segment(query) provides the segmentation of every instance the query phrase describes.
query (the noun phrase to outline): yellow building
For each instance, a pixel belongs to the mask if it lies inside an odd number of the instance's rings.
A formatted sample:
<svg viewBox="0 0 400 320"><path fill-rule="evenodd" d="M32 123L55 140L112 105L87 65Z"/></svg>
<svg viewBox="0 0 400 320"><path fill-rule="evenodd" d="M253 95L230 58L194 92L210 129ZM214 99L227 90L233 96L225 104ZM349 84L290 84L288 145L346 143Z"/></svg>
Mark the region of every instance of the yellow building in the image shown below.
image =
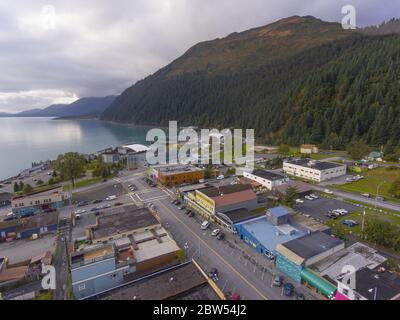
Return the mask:
<svg viewBox="0 0 400 320"><path fill-rule="evenodd" d="M204 169L201 169L191 165L175 165L173 166L160 166L154 167L152 173L152 177L159 181L163 186L171 187L187 183L194 183L204 179L205 175Z"/></svg>

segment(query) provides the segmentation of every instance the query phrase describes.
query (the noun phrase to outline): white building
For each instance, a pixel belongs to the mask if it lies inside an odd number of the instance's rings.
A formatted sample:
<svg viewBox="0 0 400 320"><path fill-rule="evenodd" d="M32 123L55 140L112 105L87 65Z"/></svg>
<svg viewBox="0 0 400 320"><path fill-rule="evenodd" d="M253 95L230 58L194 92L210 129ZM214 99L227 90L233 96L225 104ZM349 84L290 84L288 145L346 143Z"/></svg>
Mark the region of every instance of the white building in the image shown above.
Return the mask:
<svg viewBox="0 0 400 320"><path fill-rule="evenodd" d="M345 175L347 170L347 166L343 164L311 160L312 159L295 159L288 161L284 162L283 167L283 171L288 175L306 179L311 181L320 182L325 181Z"/></svg>
<svg viewBox="0 0 400 320"><path fill-rule="evenodd" d="M276 187L289 182L289 180L286 176L269 171L263 170L256 170L252 172L243 172L244 177L256 182L260 184L269 190L271 190Z"/></svg>

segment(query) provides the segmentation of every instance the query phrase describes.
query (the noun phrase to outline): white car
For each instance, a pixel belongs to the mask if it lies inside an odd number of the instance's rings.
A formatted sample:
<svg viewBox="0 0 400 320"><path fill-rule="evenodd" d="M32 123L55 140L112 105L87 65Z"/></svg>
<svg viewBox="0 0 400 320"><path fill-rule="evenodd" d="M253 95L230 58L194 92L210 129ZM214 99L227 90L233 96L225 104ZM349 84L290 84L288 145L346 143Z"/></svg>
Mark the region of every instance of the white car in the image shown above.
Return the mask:
<svg viewBox="0 0 400 320"><path fill-rule="evenodd" d="M314 199L319 199L319 197L317 195L313 194L311 194L310 197L312 197Z"/></svg>
<svg viewBox="0 0 400 320"><path fill-rule="evenodd" d="M328 189L327 188L326 190L325 188L324 193L331 195L334 193L330 190Z"/></svg>
<svg viewBox="0 0 400 320"><path fill-rule="evenodd" d="M306 199L310 201L313 201L315 199L310 196L305 196L305 200Z"/></svg>
<svg viewBox="0 0 400 320"><path fill-rule="evenodd" d="M74 214L81 214L86 213L86 210L82 209L78 209L80 210L75 211Z"/></svg>
<svg viewBox="0 0 400 320"><path fill-rule="evenodd" d="M225 178L224 175L221 175L217 177L217 180L223 180Z"/></svg>
<svg viewBox="0 0 400 320"><path fill-rule="evenodd" d="M301 204L303 204L305 202L301 199L296 199L296 203Z"/></svg>
<svg viewBox="0 0 400 320"><path fill-rule="evenodd" d="M208 227L210 226L210 223L207 221L204 221L201 226L201 230L205 230L209 228Z"/></svg>
<svg viewBox="0 0 400 320"><path fill-rule="evenodd" d="M216 236L220 233L220 229L217 229L213 230L212 234L210 235L215 236Z"/></svg>
<svg viewBox="0 0 400 320"><path fill-rule="evenodd" d="M104 200L108 201L112 201L117 199L117 196L115 195L113 195L108 197Z"/></svg>

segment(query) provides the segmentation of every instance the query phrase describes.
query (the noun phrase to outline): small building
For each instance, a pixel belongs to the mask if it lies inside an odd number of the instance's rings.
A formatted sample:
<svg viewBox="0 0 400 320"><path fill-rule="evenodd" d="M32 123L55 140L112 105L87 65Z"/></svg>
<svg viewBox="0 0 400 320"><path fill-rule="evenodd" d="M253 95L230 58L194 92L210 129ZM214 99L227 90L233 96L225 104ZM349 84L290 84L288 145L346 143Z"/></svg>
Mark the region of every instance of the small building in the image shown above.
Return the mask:
<svg viewBox="0 0 400 320"><path fill-rule="evenodd" d="M313 154L317 154L319 153L319 149L316 145L312 144L302 144L300 147L300 153L303 154L309 154L309 155Z"/></svg>
<svg viewBox="0 0 400 320"><path fill-rule="evenodd" d="M382 161L383 159L383 153L374 151L374 152L369 153L368 157L367 155L367 160L370 161Z"/></svg>
<svg viewBox="0 0 400 320"><path fill-rule="evenodd" d="M249 210L245 208L240 208L242 209L237 209L225 212L217 212L216 215L216 222L220 225L224 227L232 232L237 232L235 225L264 215L264 213L259 211L249 211Z"/></svg>
<svg viewBox="0 0 400 320"><path fill-rule="evenodd" d="M243 174L244 177L256 182L260 184L267 189L270 190L280 185L287 183L290 180L285 176L271 171L263 170L255 170L253 173L245 172Z"/></svg>
<svg viewBox="0 0 400 320"><path fill-rule="evenodd" d="M0 194L0 207L8 206L11 205L11 201L13 196L11 193L3 192L1 193Z"/></svg>
<svg viewBox="0 0 400 320"><path fill-rule="evenodd" d="M164 165L162 166L156 166L152 168L151 177L156 180L163 185L167 187L173 187L179 185L186 184L197 183L205 177L205 170L192 165Z"/></svg>
<svg viewBox="0 0 400 320"><path fill-rule="evenodd" d="M59 214L57 210L56 212L54 212L43 214L38 214L30 217L20 218L16 220L6 221L0 222L0 238L5 239L23 239L31 237L34 233L38 235L56 232L58 225L58 218Z"/></svg>
<svg viewBox="0 0 400 320"><path fill-rule="evenodd" d="M236 224L235 227L241 239L250 246L254 248L259 253L267 255L276 255L276 248L278 244L284 243L296 239L305 235L305 233L288 224L274 225L268 219L266 215L250 220Z"/></svg>
<svg viewBox="0 0 400 320"><path fill-rule="evenodd" d="M340 278L338 282L338 288L336 296L338 300L400 300L400 277L397 275L382 268L377 270L372 270L368 268L364 268L355 272L354 281L350 281L353 285L349 285L346 280L342 282ZM345 278L347 280L349 276Z"/></svg>
<svg viewBox="0 0 400 320"><path fill-rule="evenodd" d="M304 158L300 159L296 159L283 162L283 171L288 175L308 180L317 182L321 182L325 181L342 176L346 174L347 166L343 164L340 164L331 162L319 161Z"/></svg>
<svg viewBox="0 0 400 320"><path fill-rule="evenodd" d="M204 216L208 219L214 219L217 212L222 213L238 209L246 209L249 211L253 211L259 207L257 197L250 185L239 185L231 185L216 187L211 187L201 190L197 190L193 193L189 193L185 200L188 206Z"/></svg>
<svg viewBox="0 0 400 320"><path fill-rule="evenodd" d="M59 190L51 191L31 194L26 196L18 196L13 198L11 202L12 208L12 212L16 215L20 217L36 214L37 213L60 209L69 203L69 198L67 194Z"/></svg>

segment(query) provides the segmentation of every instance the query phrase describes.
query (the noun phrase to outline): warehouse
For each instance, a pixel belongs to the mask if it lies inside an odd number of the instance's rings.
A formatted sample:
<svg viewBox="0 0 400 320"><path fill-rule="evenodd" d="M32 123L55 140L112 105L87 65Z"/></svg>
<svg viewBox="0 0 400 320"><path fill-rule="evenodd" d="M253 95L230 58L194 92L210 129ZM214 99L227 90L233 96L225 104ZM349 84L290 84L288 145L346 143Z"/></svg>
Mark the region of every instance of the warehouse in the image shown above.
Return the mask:
<svg viewBox="0 0 400 320"><path fill-rule="evenodd" d="M330 162L317 161L309 159L303 158L301 159L296 159L284 162L283 165L283 170L286 174L300 178L306 179L311 181L320 182L325 181L345 175L347 170L347 165Z"/></svg>
<svg viewBox="0 0 400 320"><path fill-rule="evenodd" d="M286 176L273 172L265 170L256 170L252 173L248 172L244 172L243 175L245 178L249 179L258 183L268 190L272 190L273 188L286 183L290 180Z"/></svg>

